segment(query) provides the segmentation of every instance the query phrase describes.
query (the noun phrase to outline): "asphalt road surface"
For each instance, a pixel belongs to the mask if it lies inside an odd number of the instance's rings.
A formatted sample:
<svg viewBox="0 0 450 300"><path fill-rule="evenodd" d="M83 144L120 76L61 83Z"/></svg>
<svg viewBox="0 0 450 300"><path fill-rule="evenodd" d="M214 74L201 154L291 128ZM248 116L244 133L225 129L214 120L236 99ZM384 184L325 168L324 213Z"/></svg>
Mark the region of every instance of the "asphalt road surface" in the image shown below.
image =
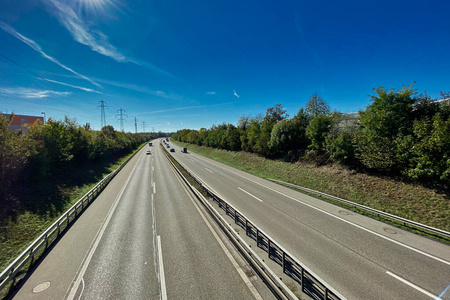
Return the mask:
<svg viewBox="0 0 450 300"><path fill-rule="evenodd" d="M172 170L157 143L152 147L145 146L112 181L102 193L80 217L36 268L15 295L13 299L275 299L258 277L252 276L248 266L220 233L216 231L216 224L209 224L208 217L202 213L202 209L193 199ZM144 153L149 149L153 152L150 156Z"/></svg>
<svg viewBox="0 0 450 300"><path fill-rule="evenodd" d="M445 245L355 213L233 168L193 153L181 153L181 148L170 143L176 152L170 154L178 159L209 186L287 250L345 297L349 299L435 299L438 295L443 299L450 299L450 247Z"/></svg>

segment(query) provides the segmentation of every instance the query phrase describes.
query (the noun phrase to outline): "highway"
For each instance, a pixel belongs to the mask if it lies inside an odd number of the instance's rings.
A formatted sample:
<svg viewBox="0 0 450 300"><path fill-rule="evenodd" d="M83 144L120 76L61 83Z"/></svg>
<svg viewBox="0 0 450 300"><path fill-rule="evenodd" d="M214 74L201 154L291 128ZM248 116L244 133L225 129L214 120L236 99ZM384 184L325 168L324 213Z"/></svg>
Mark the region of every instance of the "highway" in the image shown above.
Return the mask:
<svg viewBox="0 0 450 300"><path fill-rule="evenodd" d="M175 151L172 155L178 159L220 196L236 208L298 259L344 296L349 299L435 299L438 295L443 299L450 299L450 247L445 245L341 208L220 163L190 152L186 154L181 152L179 147L170 142Z"/></svg>
<svg viewBox="0 0 450 300"><path fill-rule="evenodd" d="M226 239L209 220L172 170L158 144L154 143L154 147L144 147L111 182L101 194L72 226L24 282L13 298L18 299L235 299L274 299L273 295L261 280L252 274L248 265L237 253ZM149 149L153 152L150 156L144 153Z"/></svg>

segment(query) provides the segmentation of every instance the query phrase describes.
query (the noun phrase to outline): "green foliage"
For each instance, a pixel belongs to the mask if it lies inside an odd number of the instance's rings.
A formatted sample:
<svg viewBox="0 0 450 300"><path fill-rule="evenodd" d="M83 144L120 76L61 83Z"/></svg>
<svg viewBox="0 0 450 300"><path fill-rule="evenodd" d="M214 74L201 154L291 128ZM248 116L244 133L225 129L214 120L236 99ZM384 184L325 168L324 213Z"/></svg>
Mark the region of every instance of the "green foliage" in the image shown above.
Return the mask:
<svg viewBox="0 0 450 300"><path fill-rule="evenodd" d="M20 173L26 166L30 159L35 153L35 146L24 130L16 131L9 130L9 126L14 116L12 113L8 118L0 114L0 164L1 168L0 179L0 199L4 200L7 199L8 192L12 184L17 180Z"/></svg>
<svg viewBox="0 0 450 300"><path fill-rule="evenodd" d="M309 139L311 143L308 147L311 149L320 153L324 152L325 148L325 141L327 136L331 129L332 121L332 117L324 115L318 115L311 120L306 130L306 135Z"/></svg>
<svg viewBox="0 0 450 300"><path fill-rule="evenodd" d="M58 182L62 182L69 177L84 164L125 154L138 146L141 142L141 137L128 133L116 132L112 126L108 126L99 131L93 131L86 127L79 126L75 121L66 117L64 121L48 120L44 126L39 120L35 124L27 125L25 130L14 131L9 129L10 120L0 115L0 140L1 194L0 209L19 209L25 205L23 196L27 193L35 194L38 189L48 194L53 204L59 206L56 201L65 201L58 189ZM12 199L16 199L15 208L8 204L5 199ZM14 188L13 182L21 181L22 189Z"/></svg>
<svg viewBox="0 0 450 300"><path fill-rule="evenodd" d="M355 158L355 150L354 139L356 128L354 121L351 116L335 112L332 117L332 124L329 132L326 138L325 143L326 152L334 161L352 166L357 165Z"/></svg>
<svg viewBox="0 0 450 300"><path fill-rule="evenodd" d="M308 141L306 137L306 129L309 123L309 119L304 112L302 108L294 118L290 119L286 119L282 120L275 125L272 130L269 145L270 149L273 154L287 154L289 151L294 152L298 152L307 148L308 144Z"/></svg>
<svg viewBox="0 0 450 300"><path fill-rule="evenodd" d="M443 181L450 181L450 117L444 117L438 112L430 121L424 120L416 120L414 123L414 134L415 140L408 143L413 146L408 148L411 157L409 161L409 168L403 172L413 179L428 178L438 178Z"/></svg>
<svg viewBox="0 0 450 300"><path fill-rule="evenodd" d="M351 114L331 113L328 104L315 93L306 104L305 109L300 109L297 115L290 119L280 104L268 108L264 117L260 115L254 117L242 116L236 126L226 123L208 129L194 130L182 130L173 135L174 140L228 150L253 152L266 157L276 156L292 161L298 158L307 148L311 149L308 156L317 156L321 158L330 158L336 162L353 167L361 167L375 170L389 174L403 175L415 180L435 180L447 183L450 178L450 106L449 102L439 102L431 100L426 94L418 95L411 85L398 90L381 87L374 89L375 93L372 97L372 103L363 111L359 111L359 117L355 119ZM442 94L442 98L449 98L450 94Z"/></svg>

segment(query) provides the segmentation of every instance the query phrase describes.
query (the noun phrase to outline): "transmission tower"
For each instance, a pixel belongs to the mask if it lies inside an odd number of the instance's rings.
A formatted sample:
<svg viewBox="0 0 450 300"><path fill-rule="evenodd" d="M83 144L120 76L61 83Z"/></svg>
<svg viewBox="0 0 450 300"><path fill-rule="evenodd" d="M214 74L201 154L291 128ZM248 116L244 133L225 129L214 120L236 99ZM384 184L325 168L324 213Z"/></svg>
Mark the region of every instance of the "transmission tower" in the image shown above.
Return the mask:
<svg viewBox="0 0 450 300"><path fill-rule="evenodd" d="M118 120L120 123L120 127L122 132L124 132L124 127L123 125L124 117L126 117L128 116L123 113L127 111L121 108L117 110L118 114L116 114L116 118L119 117Z"/></svg>
<svg viewBox="0 0 450 300"><path fill-rule="evenodd" d="M103 100L99 101L100 105L98 106L97 105L97 109L99 107L101 108L101 128L102 128L106 126L105 109L107 106L104 104L107 102L102 99Z"/></svg>
<svg viewBox="0 0 450 300"><path fill-rule="evenodd" d="M135 116L135 132L137 135L137 119Z"/></svg>
<svg viewBox="0 0 450 300"><path fill-rule="evenodd" d="M144 120L142 123L143 131L143 133L145 133L145 129L146 123Z"/></svg>

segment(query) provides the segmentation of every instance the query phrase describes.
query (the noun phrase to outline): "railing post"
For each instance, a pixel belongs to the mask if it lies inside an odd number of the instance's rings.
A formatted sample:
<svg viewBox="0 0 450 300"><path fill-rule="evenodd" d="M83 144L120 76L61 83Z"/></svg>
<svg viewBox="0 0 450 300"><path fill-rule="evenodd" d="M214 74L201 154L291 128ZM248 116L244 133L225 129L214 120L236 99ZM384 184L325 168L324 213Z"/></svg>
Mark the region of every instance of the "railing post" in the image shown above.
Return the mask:
<svg viewBox="0 0 450 300"><path fill-rule="evenodd" d="M284 251L282 253L282 266L283 274L287 273L286 272L286 255Z"/></svg>
<svg viewBox="0 0 450 300"><path fill-rule="evenodd" d="M301 275L301 282L302 292L305 292L304 275L304 270L302 266Z"/></svg>
<svg viewBox="0 0 450 300"><path fill-rule="evenodd" d="M259 247L259 230L257 227L256 232L256 237L257 247Z"/></svg>
<svg viewBox="0 0 450 300"><path fill-rule="evenodd" d="M246 218L245 222L245 226L246 234L246 236L250 235L248 233L249 229L248 225L248 221Z"/></svg>
<svg viewBox="0 0 450 300"><path fill-rule="evenodd" d="M324 300L327 300L328 298L328 289L329 288L325 287L324 298Z"/></svg>
<svg viewBox="0 0 450 300"><path fill-rule="evenodd" d="M271 240L268 238L267 237L268 243L268 257L270 260L271 254Z"/></svg>

